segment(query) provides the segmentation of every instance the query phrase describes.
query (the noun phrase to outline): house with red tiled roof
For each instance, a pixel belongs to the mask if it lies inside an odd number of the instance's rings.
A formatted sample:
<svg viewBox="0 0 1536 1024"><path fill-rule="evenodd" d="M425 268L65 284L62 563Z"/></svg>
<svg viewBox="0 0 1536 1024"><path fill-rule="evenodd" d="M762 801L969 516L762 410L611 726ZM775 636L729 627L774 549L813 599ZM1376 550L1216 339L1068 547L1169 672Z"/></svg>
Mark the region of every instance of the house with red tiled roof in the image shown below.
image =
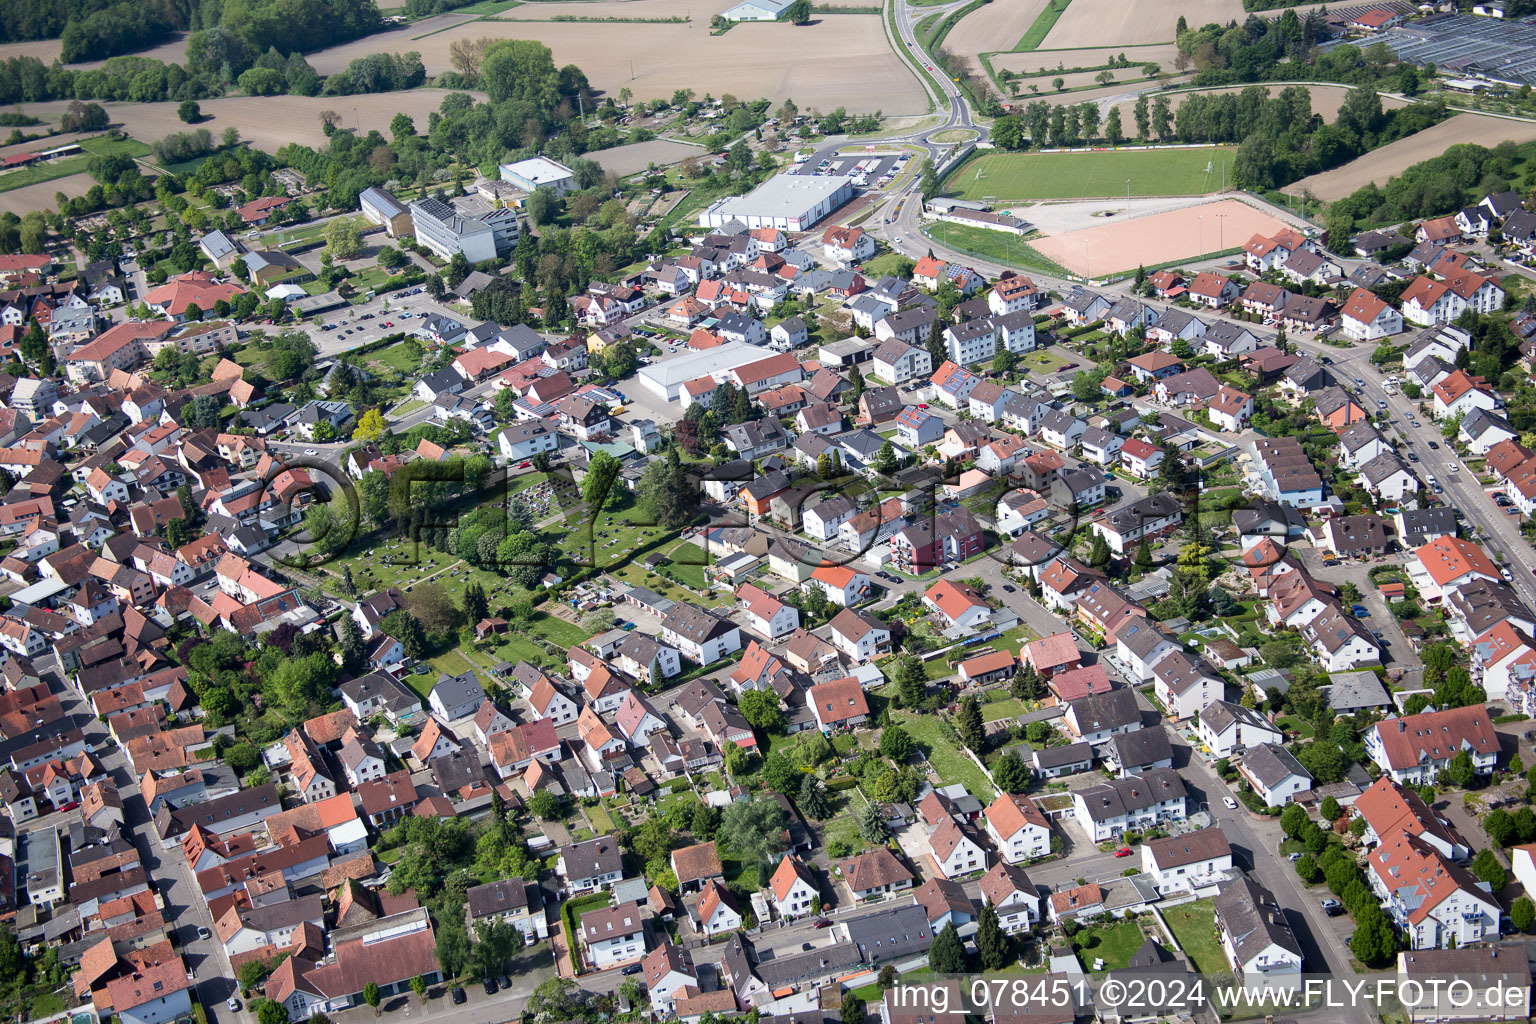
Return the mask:
<svg viewBox="0 0 1536 1024"><path fill-rule="evenodd" d="M173 278L146 293L143 299L151 310L179 322L187 320L189 307L194 305L204 312L212 310L219 301L232 302L245 293L245 289L235 284L217 281L212 273L204 271L193 271Z"/></svg>
<svg viewBox="0 0 1536 1024"><path fill-rule="evenodd" d="M1401 831L1374 850L1367 859L1367 879L1395 924L1407 935L1411 949L1460 948L1500 934L1501 905L1469 870L1446 858L1422 839Z"/></svg>
<svg viewBox="0 0 1536 1024"><path fill-rule="evenodd" d="M1366 831L1361 838L1368 847L1378 845L1385 840L1404 833L1418 838L1452 860L1464 860L1472 856L1469 845L1449 822L1437 816L1415 789L1403 786L1382 776L1357 797L1350 812L1366 822Z"/></svg>
<svg viewBox="0 0 1536 1024"><path fill-rule="evenodd" d="M1500 397L1486 379L1469 374L1465 369L1457 369L1439 382L1433 390L1434 401L1433 414L1436 420L1451 420L1469 415L1476 408L1490 413L1500 406Z"/></svg>
<svg viewBox="0 0 1536 1024"><path fill-rule="evenodd" d="M1439 601L1447 592L1456 590L1476 580L1485 580L1496 585L1500 582L1501 572L1483 550L1473 542L1457 537L1440 537L1414 550L1415 560L1407 563L1410 577L1423 599L1431 603Z"/></svg>
<svg viewBox="0 0 1536 1024"><path fill-rule="evenodd" d="M871 579L868 574L843 566L819 566L812 573L808 582L822 590L831 602L841 607L850 607L867 597L871 589Z"/></svg>
<svg viewBox="0 0 1536 1024"><path fill-rule="evenodd" d="M923 604L931 612L941 617L948 626L957 626L963 628L973 628L988 620L992 609L978 591L966 584L944 579L936 583L926 591L923 597Z"/></svg>
<svg viewBox="0 0 1536 1024"><path fill-rule="evenodd" d="M1227 278L1208 272L1201 272L1188 284L1188 292L1192 302L1211 308L1219 308L1231 304L1240 294L1239 286Z"/></svg>
<svg viewBox="0 0 1536 1024"><path fill-rule="evenodd" d="M1375 723L1364 735L1366 753L1395 783L1422 784L1433 780L1461 751L1466 751L1472 760L1474 772L1481 775L1492 774L1501 748L1485 705L1474 705L1398 717Z"/></svg>
<svg viewBox="0 0 1536 1024"><path fill-rule="evenodd" d="M818 727L825 732L840 728L852 728L866 723L869 713L869 705L862 686L856 678L847 677L811 687L807 693L807 700Z"/></svg>
<svg viewBox="0 0 1536 1024"><path fill-rule="evenodd" d="M1403 329L1403 315L1373 293L1362 288L1356 288L1345 302L1341 310L1342 333L1353 341L1376 340L1400 333Z"/></svg>
<svg viewBox="0 0 1536 1024"><path fill-rule="evenodd" d="M1048 821L1031 799L1021 795L1002 793L984 810L987 831L1004 861L1010 864L1024 863L1050 853L1051 828Z"/></svg>

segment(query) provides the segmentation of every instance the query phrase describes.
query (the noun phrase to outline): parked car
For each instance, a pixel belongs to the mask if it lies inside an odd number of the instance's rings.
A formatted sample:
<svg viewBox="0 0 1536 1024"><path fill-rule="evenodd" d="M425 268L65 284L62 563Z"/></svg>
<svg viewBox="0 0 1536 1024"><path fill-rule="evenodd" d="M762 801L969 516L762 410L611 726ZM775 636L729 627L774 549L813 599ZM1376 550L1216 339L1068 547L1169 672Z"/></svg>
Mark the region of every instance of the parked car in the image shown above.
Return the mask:
<svg viewBox="0 0 1536 1024"><path fill-rule="evenodd" d="M227 1001L227 1006L231 1011L238 1012L241 1006L239 999L235 997L230 997Z"/></svg>
<svg viewBox="0 0 1536 1024"><path fill-rule="evenodd" d="M1114 852L1114 856L1117 858L1122 858L1131 856L1133 852L1129 847L1121 847Z"/></svg>
<svg viewBox="0 0 1536 1024"><path fill-rule="evenodd" d="M633 975L638 973L643 969L643 965L638 963L629 965L622 969L621 973L624 975Z"/></svg>
<svg viewBox="0 0 1536 1024"><path fill-rule="evenodd" d="M1237 803L1235 799L1229 796L1224 798L1223 802L1226 808L1232 810L1237 810Z"/></svg>
<svg viewBox="0 0 1536 1024"><path fill-rule="evenodd" d="M461 1005L465 1003L467 999L466 993L462 987L456 986L452 988L450 993L452 1002L456 1005Z"/></svg>
<svg viewBox="0 0 1536 1024"><path fill-rule="evenodd" d="M211 938L211 932L207 927L199 926L197 929L197 935L199 939L204 940Z"/></svg>
<svg viewBox="0 0 1536 1024"><path fill-rule="evenodd" d="M486 978L483 983L483 987L486 995L493 995L500 989L495 978Z"/></svg>

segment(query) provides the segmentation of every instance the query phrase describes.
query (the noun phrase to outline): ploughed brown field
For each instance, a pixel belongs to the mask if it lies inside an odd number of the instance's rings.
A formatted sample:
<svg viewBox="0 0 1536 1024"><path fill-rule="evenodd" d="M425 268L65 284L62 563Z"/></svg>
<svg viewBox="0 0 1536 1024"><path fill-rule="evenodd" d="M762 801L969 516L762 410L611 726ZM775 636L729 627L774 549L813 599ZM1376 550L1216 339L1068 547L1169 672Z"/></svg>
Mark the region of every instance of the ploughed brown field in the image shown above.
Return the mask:
<svg viewBox="0 0 1536 1024"><path fill-rule="evenodd" d="M1247 18L1240 0L1193 0L1173 4L1165 0L1073 0L1046 37L1040 49L1061 49L1083 47L1117 46L1141 43L1164 43L1174 40L1178 18L1183 14L1189 27L1198 27L1213 22L1224 24L1233 19L1240 22Z"/></svg>
<svg viewBox="0 0 1536 1024"><path fill-rule="evenodd" d="M1322 200L1334 200L1348 195L1370 182L1381 185L1410 166L1441 154L1450 146L1457 143L1473 143L1492 147L1506 140L1520 142L1536 139L1536 124L1478 114L1463 113L1406 138L1399 140L1334 169L1307 177L1288 187L1286 191L1298 194L1305 188Z"/></svg>

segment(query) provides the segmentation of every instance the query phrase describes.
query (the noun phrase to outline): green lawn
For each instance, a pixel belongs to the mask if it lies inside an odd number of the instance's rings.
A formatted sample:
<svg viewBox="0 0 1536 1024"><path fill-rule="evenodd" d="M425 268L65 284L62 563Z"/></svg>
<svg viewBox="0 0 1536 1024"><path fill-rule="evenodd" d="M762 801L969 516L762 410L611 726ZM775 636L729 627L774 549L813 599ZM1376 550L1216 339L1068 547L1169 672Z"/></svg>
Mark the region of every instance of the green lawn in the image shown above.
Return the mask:
<svg viewBox="0 0 1536 1024"><path fill-rule="evenodd" d="M1067 276L1067 271L1046 257L1016 234L966 225L943 222L924 227L924 233L942 244L980 258L1036 270L1059 276Z"/></svg>
<svg viewBox="0 0 1536 1024"><path fill-rule="evenodd" d="M0 175L0 192L6 191L87 171L93 156L119 154L135 158L151 153L151 148L142 142L129 138L117 139L104 135L81 141L80 145L85 152L79 155L65 157L25 167ZM45 140L36 143L37 151L52 148Z"/></svg>
<svg viewBox="0 0 1536 1024"><path fill-rule="evenodd" d="M1038 48L1061 15L1068 7L1070 0L1051 0L1046 8L1040 13L1014 49L1018 51L1032 51Z"/></svg>
<svg viewBox="0 0 1536 1024"><path fill-rule="evenodd" d="M913 262L897 252L884 252L879 255L865 262L862 267L861 273L871 279L875 279L888 274L893 274L910 266Z"/></svg>
<svg viewBox="0 0 1536 1024"><path fill-rule="evenodd" d="M1113 924L1089 929L1085 932L1078 950L1079 959L1083 962L1085 969L1090 969L1096 957L1105 960L1104 971L1121 970L1128 967L1130 959L1145 940L1138 924L1130 920L1122 920Z"/></svg>
<svg viewBox="0 0 1536 1024"><path fill-rule="evenodd" d="M1127 178L1132 196L1146 197L1196 195L1215 191L1221 185L1223 161L1230 164L1235 150L1219 147L1201 147L1185 149L1107 150L1064 153L990 153L972 159L945 180L947 193L974 200L995 198L1000 201L1110 197L1125 196Z"/></svg>
<svg viewBox="0 0 1536 1024"><path fill-rule="evenodd" d="M585 813L596 830L601 834L608 834L615 830L615 825L607 810L600 805L585 808Z"/></svg>
<svg viewBox="0 0 1536 1024"><path fill-rule="evenodd" d="M959 783L984 804L990 803L995 794L994 788L982 769L959 750L957 740L951 737L937 717L901 714L901 723L914 740L926 750L929 759L941 780L946 783Z"/></svg>
<svg viewBox="0 0 1536 1024"><path fill-rule="evenodd" d="M1011 698L998 702L982 704L981 709L982 718L984 722L990 722L1023 714L1025 710L1024 705L1016 699Z"/></svg>
<svg viewBox="0 0 1536 1024"><path fill-rule="evenodd" d="M366 362L402 373L412 373L421 367L421 349L419 345L409 346L403 341L372 353L366 357Z"/></svg>
<svg viewBox="0 0 1536 1024"><path fill-rule="evenodd" d="M1215 932L1213 905L1208 901L1203 900L1165 909L1162 914L1177 941L1189 957L1197 972L1204 974L1220 974L1230 969Z"/></svg>

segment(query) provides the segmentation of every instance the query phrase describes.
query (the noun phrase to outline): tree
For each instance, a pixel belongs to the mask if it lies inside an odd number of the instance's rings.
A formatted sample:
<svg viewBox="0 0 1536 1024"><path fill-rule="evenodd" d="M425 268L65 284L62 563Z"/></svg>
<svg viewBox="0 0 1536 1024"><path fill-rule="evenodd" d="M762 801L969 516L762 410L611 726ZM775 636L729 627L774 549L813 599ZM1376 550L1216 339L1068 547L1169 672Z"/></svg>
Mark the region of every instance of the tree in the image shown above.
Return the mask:
<svg viewBox="0 0 1536 1024"><path fill-rule="evenodd" d="M380 410L375 408L367 410L359 417L353 432L353 440L365 443L371 443L382 437L389 427Z"/></svg>
<svg viewBox="0 0 1536 1024"><path fill-rule="evenodd" d="M1536 920L1536 905L1529 897L1521 896L1512 903L1510 910L1511 923L1519 932L1528 932Z"/></svg>
<svg viewBox="0 0 1536 1024"><path fill-rule="evenodd" d="M543 820L550 821L555 820L560 817L560 801L550 789L540 789L531 798L529 804L529 810L536 816Z"/></svg>
<svg viewBox="0 0 1536 1024"><path fill-rule="evenodd" d="M964 973L966 969L966 958L963 944L953 923L949 923L933 940L929 954L929 967L931 971L941 974L957 974Z"/></svg>
<svg viewBox="0 0 1536 1024"><path fill-rule="evenodd" d="M581 485L583 498L591 515L595 515L599 509L616 506L621 499L623 488L616 485L622 466L618 459L606 452L599 451L593 456L588 465L586 474Z"/></svg>
<svg viewBox="0 0 1536 1024"><path fill-rule="evenodd" d="M380 1015L381 994L378 986L374 981L370 981L365 984L363 991L363 996L364 1000L373 1010L376 1017Z"/></svg>
<svg viewBox="0 0 1536 1024"><path fill-rule="evenodd" d="M1111 558L1111 553L1103 534L1095 532L1091 546L1088 562L1092 567L1101 569L1108 565Z"/></svg>
<svg viewBox="0 0 1536 1024"><path fill-rule="evenodd" d="M1104 124L1104 133L1105 141L1111 146L1118 146L1125 138L1119 106L1112 106Z"/></svg>
<svg viewBox="0 0 1536 1024"><path fill-rule="evenodd" d="M531 193L525 203L530 219L537 226L546 226L554 222L559 212L559 202L553 191L546 187L541 187Z"/></svg>
<svg viewBox="0 0 1536 1024"><path fill-rule="evenodd" d="M1378 967L1384 965L1395 955L1397 948L1397 936L1391 922L1376 903L1367 903L1362 906L1361 913L1357 914L1355 931L1350 940L1350 947L1356 958L1367 966Z"/></svg>
<svg viewBox="0 0 1536 1024"><path fill-rule="evenodd" d="M1448 773L1451 779L1458 787L1465 788L1471 784L1475 777L1475 769L1467 749L1462 749L1451 759L1448 769Z"/></svg>
<svg viewBox="0 0 1536 1024"><path fill-rule="evenodd" d="M921 661L913 654L903 654L898 660L891 673L896 683L903 707L915 710L921 706L926 696L926 675Z"/></svg>
<svg viewBox="0 0 1536 1024"><path fill-rule="evenodd" d="M742 695L738 703L738 708L744 718L753 726L766 732L775 733L783 729L784 721L777 695L771 690L751 690Z"/></svg>
<svg viewBox="0 0 1536 1024"><path fill-rule="evenodd" d="M1308 884L1313 884L1322 877L1322 871L1317 862L1316 858L1309 852L1299 857L1295 863L1295 869L1298 876Z"/></svg>
<svg viewBox="0 0 1536 1024"><path fill-rule="evenodd" d="M349 672L355 672L363 663L366 653L366 648L359 626L351 615L343 615L339 623L338 652L342 658L343 668Z"/></svg>
<svg viewBox="0 0 1536 1024"><path fill-rule="evenodd" d="M925 203L939 193L939 181L934 165L930 162L924 166L921 177L921 192Z"/></svg>
<svg viewBox="0 0 1536 1024"><path fill-rule="evenodd" d="M960 703L956 716L956 728L962 742L973 751L979 754L985 750L986 739L984 726L978 702L974 696L966 696Z"/></svg>
<svg viewBox="0 0 1536 1024"><path fill-rule="evenodd" d="M1320 813L1323 820L1330 823L1336 821L1342 813L1342 809L1334 796L1330 795L1324 798L1320 805Z"/></svg>
<svg viewBox="0 0 1536 1024"><path fill-rule="evenodd" d="M890 837L890 831L885 818L878 805L872 802L866 806L860 817L859 823L861 834L865 840L871 843L884 844Z"/></svg>
<svg viewBox="0 0 1536 1024"><path fill-rule="evenodd" d="M997 785L1005 791L1011 793L1018 793L1026 789L1030 781L1030 771L1021 758L1011 750L1001 756L993 768L993 778Z"/></svg>
<svg viewBox="0 0 1536 1024"><path fill-rule="evenodd" d="M342 216L335 218L327 224L324 230L324 236L329 253L335 258L345 260L353 257L363 250L362 232L359 218Z"/></svg>
<svg viewBox="0 0 1536 1024"><path fill-rule="evenodd" d="M908 733L899 725L891 725L883 730L879 745L879 751L883 756L896 763L905 762L911 755L915 745Z"/></svg>
<svg viewBox="0 0 1536 1024"><path fill-rule="evenodd" d="M1508 881L1507 872L1494 851L1490 849L1484 849L1472 860L1471 869L1482 881L1489 883L1495 895L1505 887Z"/></svg>
<svg viewBox="0 0 1536 1024"><path fill-rule="evenodd" d="M1296 804L1289 804L1282 813L1280 820L1281 828L1285 835L1291 838L1298 838L1309 821L1308 815L1304 808Z"/></svg>
<svg viewBox="0 0 1536 1024"><path fill-rule="evenodd" d="M843 996L839 1016L843 1024L865 1024L867 1018L865 1002L850 989Z"/></svg>
<svg viewBox="0 0 1536 1024"><path fill-rule="evenodd" d="M830 816L831 808L824 783L815 774L806 774L802 781L797 801L798 808L802 814L814 820L823 820Z"/></svg>
<svg viewBox="0 0 1536 1024"><path fill-rule="evenodd" d="M984 971L1000 970L1011 962L1013 957L1010 941L1001 928L997 912L990 902L983 903L978 920L978 930L976 936L976 944L981 966Z"/></svg>
<svg viewBox="0 0 1536 1024"><path fill-rule="evenodd" d="M198 122L202 117L199 104L194 100L189 99L180 103L177 113L180 120L189 124Z"/></svg>
<svg viewBox="0 0 1536 1024"><path fill-rule="evenodd" d="M725 808L717 835L718 840L741 860L751 862L765 859L771 851L782 847L784 826L782 809L775 800L763 798L753 798L748 800L734 802Z"/></svg>
<svg viewBox="0 0 1536 1024"><path fill-rule="evenodd" d="M288 1011L284 1005L269 999L263 999L257 1009L257 1017L259 1024L288 1024Z"/></svg>

